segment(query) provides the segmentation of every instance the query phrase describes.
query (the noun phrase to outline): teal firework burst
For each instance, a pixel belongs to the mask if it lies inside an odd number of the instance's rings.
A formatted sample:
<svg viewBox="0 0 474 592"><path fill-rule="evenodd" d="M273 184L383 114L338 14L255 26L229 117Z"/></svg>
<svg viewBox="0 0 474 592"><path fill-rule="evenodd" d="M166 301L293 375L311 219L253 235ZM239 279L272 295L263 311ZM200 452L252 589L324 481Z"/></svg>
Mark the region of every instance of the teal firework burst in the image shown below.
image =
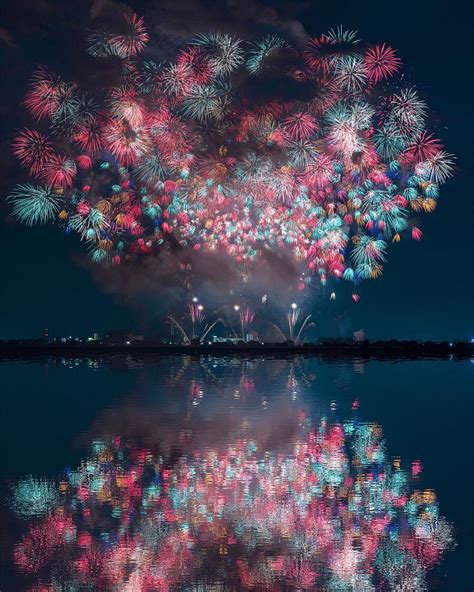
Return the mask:
<svg viewBox="0 0 474 592"><path fill-rule="evenodd" d="M12 213L22 223L28 226L36 224L43 224L53 221L60 209L61 200L60 196L56 195L50 187L34 186L30 184L17 185L7 199L13 203Z"/></svg>
<svg viewBox="0 0 474 592"><path fill-rule="evenodd" d="M269 35L264 38L256 42L251 44L251 48L248 52L248 56L246 62L246 66L249 72L255 75L260 73L264 69L266 60L273 54L280 50L287 48L288 46L284 39L276 35Z"/></svg>

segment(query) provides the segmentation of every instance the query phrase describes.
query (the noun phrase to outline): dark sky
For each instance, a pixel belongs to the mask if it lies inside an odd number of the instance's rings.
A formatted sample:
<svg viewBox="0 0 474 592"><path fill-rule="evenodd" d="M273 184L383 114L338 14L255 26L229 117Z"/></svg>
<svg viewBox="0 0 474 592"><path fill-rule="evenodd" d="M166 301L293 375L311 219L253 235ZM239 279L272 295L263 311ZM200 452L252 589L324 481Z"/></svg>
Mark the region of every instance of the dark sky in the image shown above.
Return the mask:
<svg viewBox="0 0 474 592"><path fill-rule="evenodd" d="M457 175L443 187L437 211L422 217L423 241L406 240L390 250L384 274L380 280L364 282L358 291L362 297L358 304L351 303L346 289L335 303L315 300L312 309L317 320L319 335L345 335L363 327L368 338L474 338L474 284L472 146L473 131L472 104L472 5L454 0L400 0L395 3L348 0L325 2L265 3L278 9L272 16L284 23L292 19L301 22L308 33L321 33L336 25L358 30L362 39L373 42L387 42L398 50L409 76L418 83L440 123L436 130L450 152L457 155ZM80 257L83 247L76 238L64 236L58 228L50 227L28 229L15 223L8 215L8 208L2 204L0 211L0 235L2 259L2 279L0 293L0 337L39 336L47 326L52 334L82 334L122 327L137 328L145 323L157 326L164 307L158 289L137 307L132 307L103 292ZM28 120L21 103L31 72L38 63L51 64L60 71L72 73L77 66L82 32L88 22L92 2L85 0L74 2L46 0L3 0L1 9L0 48L3 86L0 102L1 136L0 155L0 185L2 202L15 183L23 178L10 152L10 141L15 129L22 127ZM180 5L182 12L169 21L183 31L204 27L212 16L229 20L221 2L138 2L130 0L127 4L146 17L148 28L166 27L166 17L156 7ZM254 21L263 12L254 3L235 0L234 4ZM106 0L96 0L94 9L106 4ZM150 18L159 19L160 23L150 22Z"/></svg>

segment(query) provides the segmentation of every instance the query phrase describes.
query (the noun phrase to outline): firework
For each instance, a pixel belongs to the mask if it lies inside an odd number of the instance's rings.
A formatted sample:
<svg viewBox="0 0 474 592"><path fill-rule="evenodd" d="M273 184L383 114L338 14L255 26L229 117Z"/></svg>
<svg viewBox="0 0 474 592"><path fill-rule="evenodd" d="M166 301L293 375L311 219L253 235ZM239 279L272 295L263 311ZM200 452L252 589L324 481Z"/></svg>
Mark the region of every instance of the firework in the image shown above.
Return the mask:
<svg viewBox="0 0 474 592"><path fill-rule="evenodd" d="M250 327L254 320L255 316L255 312L247 306L241 310L239 305L235 305L234 308L237 313L238 311L240 322L241 330L241 334L243 341L247 341L247 333Z"/></svg>
<svg viewBox="0 0 474 592"><path fill-rule="evenodd" d="M368 49L364 57L364 62L368 77L372 81L376 83L383 79L391 77L401 66L401 60L396 56L396 52L391 48L383 44Z"/></svg>
<svg viewBox="0 0 474 592"><path fill-rule="evenodd" d="M167 64L142 57L150 39L142 17L127 14L119 31L105 29L89 33L86 50L103 64L114 63L114 84L91 88L77 81L65 80L42 67L35 73L24 103L39 126L18 133L12 150L29 175L45 185L21 184L11 194L14 215L25 224L56 222L67 232L76 231L85 242L94 262L111 263L131 262L154 253L166 254L179 248L183 255L207 251L224 253L235 261L240 274L249 275L267 251L289 250L309 278L313 273L324 285L330 276L356 282L380 276L389 244L399 242L406 232L418 241L422 231L413 225L413 213L434 211L441 185L453 174L454 158L426 125L430 110L415 88L404 83L402 64L395 50L385 43L374 45L362 43L355 32L339 27L309 41L302 51L292 48L284 38L274 34L249 43L217 31L199 34Z"/></svg>
<svg viewBox="0 0 474 592"><path fill-rule="evenodd" d="M135 14L132 14L130 18L128 15L123 16L127 27L127 31L121 34L114 35L110 40L110 46L117 55L124 58L134 56L140 53L146 45L149 39L145 26L143 18L139 17Z"/></svg>
<svg viewBox="0 0 474 592"><path fill-rule="evenodd" d="M276 57L279 51L286 48L288 46L284 39L276 35L269 35L264 38L251 44L251 48L248 53L248 57L246 61L246 65L249 72L255 75L260 73L271 60L272 57Z"/></svg>
<svg viewBox="0 0 474 592"><path fill-rule="evenodd" d="M445 152L440 150L431 155L424 164L425 164L426 170L421 169L422 172L428 171L430 180L431 180L436 184L444 183L448 178L452 176L452 171L454 164L454 156ZM434 195L437 195L436 185L432 185L431 191L434 191Z"/></svg>
<svg viewBox="0 0 474 592"><path fill-rule="evenodd" d="M43 224L52 221L59 212L61 200L61 195L56 195L50 187L36 187L30 184L18 185L8 198L13 202L13 214L22 222L28 226L35 224Z"/></svg>
<svg viewBox="0 0 474 592"><path fill-rule="evenodd" d="M310 323L311 315L307 315L300 324L299 321L301 310L296 303L292 303L289 311L287 314L287 320L288 330L287 334L278 324L271 323L278 333L284 340L293 342L297 344L300 343L305 331L311 327L315 326L315 323Z"/></svg>
<svg viewBox="0 0 474 592"><path fill-rule="evenodd" d="M20 161L23 166L28 169L30 173L34 175L40 173L49 162L53 154L53 147L51 142L47 137L35 130L29 130L27 129L19 133L13 144L13 151L15 155Z"/></svg>
<svg viewBox="0 0 474 592"><path fill-rule="evenodd" d="M203 342L209 333L217 324L221 322L220 318L211 323L204 324L205 318L204 309L203 305L199 304L197 298L194 298L192 302L188 304L188 314L181 319L176 319L175 316L169 315L167 318L173 326L177 329L185 344L190 344L194 342ZM191 324L191 331L186 330L186 325Z"/></svg>
<svg viewBox="0 0 474 592"><path fill-rule="evenodd" d="M221 34L217 32L212 32L208 34L200 34L194 39L193 43L202 48L204 53L206 63L208 64L215 75L222 75L229 74L243 63L244 59L244 54L241 45L241 41L229 35Z"/></svg>

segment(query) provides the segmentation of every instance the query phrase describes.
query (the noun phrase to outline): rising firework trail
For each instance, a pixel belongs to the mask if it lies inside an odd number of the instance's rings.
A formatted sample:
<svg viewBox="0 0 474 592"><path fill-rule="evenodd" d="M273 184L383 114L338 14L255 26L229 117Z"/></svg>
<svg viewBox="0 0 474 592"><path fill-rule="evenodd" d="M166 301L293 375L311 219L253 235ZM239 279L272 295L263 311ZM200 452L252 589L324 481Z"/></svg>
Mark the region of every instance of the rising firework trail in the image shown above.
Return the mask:
<svg viewBox="0 0 474 592"><path fill-rule="evenodd" d="M221 320L220 317L213 322L204 324L205 318L204 311L204 307L198 303L197 299L194 299L188 306L188 314L180 321L170 314L167 318L173 326L177 328L179 333L186 344L190 344L196 341L203 342L209 333ZM191 331L186 330L185 325L187 320L189 320L191 324Z"/></svg>
<svg viewBox="0 0 474 592"><path fill-rule="evenodd" d="M272 323L273 326L285 341L291 341L297 344L299 343L307 329L315 325L315 323L310 323L311 315L307 315L299 325L298 323L300 316L301 310L296 303L292 303L289 312L287 313L288 335L276 324Z"/></svg>

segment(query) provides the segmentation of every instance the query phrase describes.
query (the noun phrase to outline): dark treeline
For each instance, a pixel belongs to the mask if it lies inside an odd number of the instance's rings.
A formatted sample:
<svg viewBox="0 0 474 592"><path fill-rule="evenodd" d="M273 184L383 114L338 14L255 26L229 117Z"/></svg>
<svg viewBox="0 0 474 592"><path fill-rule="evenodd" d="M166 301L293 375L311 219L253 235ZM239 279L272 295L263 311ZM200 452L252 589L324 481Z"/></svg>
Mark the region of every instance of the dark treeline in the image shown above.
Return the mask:
<svg viewBox="0 0 474 592"><path fill-rule="evenodd" d="M123 344L109 344L97 342L84 343L70 342L65 343L47 342L40 340L16 340L0 341L0 358L33 357L46 355L71 357L104 356L118 354L131 354L139 356L174 355L190 354L195 355L237 355L250 353L254 355L283 355L302 354L315 355L327 359L349 358L378 359L416 359L420 358L447 359L452 357L465 359L474 358L474 343L464 341L448 342L418 341L410 340L364 341L358 342L334 339L323 339L315 343L295 344L291 342L276 343L243 342L234 344L220 343L191 344L187 345L168 344L156 341L140 341Z"/></svg>

